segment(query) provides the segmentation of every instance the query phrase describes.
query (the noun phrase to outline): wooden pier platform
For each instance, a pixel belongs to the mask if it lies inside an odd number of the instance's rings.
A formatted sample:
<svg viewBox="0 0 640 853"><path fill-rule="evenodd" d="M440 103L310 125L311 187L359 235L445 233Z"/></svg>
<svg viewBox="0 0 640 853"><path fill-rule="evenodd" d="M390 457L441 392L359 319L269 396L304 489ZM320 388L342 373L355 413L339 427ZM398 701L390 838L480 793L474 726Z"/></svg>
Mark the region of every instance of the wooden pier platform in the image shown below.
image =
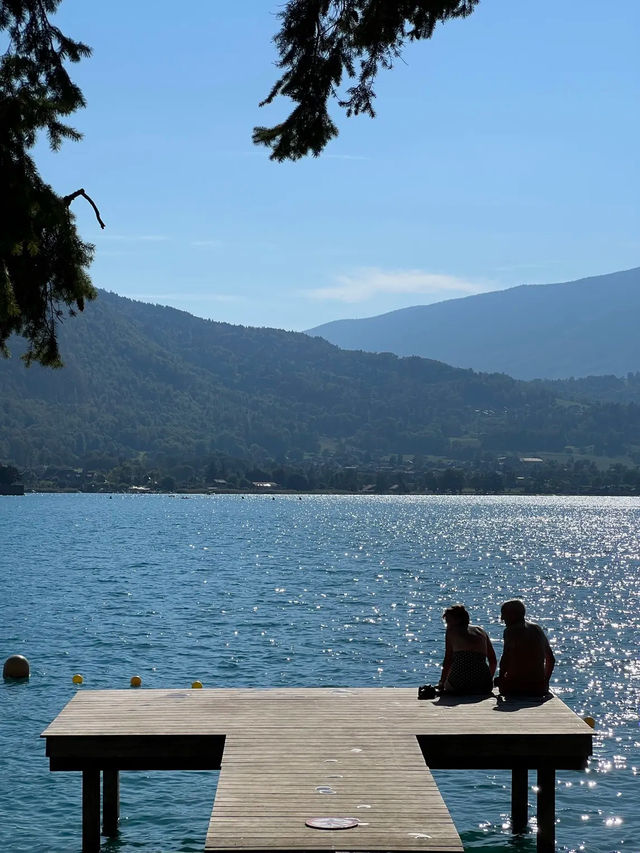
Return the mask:
<svg viewBox="0 0 640 853"><path fill-rule="evenodd" d="M117 834L119 770L220 769L220 777L204 849L208 851L360 851L417 851L451 853L464 850L429 768L511 768L513 831L527 830L528 769L537 770L538 852L550 853L555 847L555 770L584 768L592 747L592 730L555 696L546 701L504 700L500 697L444 697L418 701L415 688L302 688L298 689L80 690L43 733L51 770L83 771L83 852L94 853L100 849L100 785L102 773L102 828L105 835ZM308 817L358 818L355 828L329 831L305 826Z"/></svg>
<svg viewBox="0 0 640 853"><path fill-rule="evenodd" d="M431 774L426 767L416 737L389 734L381 739L376 735L354 737L350 731L328 729L326 737L321 730L313 736L296 737L291 731L283 738L275 729L253 737L233 736L227 738L216 797L205 846L207 853L237 850L276 850L423 851L462 852L463 848L454 825ZM329 832L307 827L304 820L317 816L352 817L360 822L354 829Z"/></svg>

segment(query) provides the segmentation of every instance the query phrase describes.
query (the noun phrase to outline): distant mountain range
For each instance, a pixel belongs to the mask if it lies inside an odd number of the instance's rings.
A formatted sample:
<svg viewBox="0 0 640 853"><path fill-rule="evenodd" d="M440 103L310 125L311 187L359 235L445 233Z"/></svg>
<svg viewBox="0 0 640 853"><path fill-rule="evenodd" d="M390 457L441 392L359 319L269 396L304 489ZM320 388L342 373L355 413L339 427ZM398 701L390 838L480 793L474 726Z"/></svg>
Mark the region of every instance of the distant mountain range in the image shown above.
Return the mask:
<svg viewBox="0 0 640 853"><path fill-rule="evenodd" d="M401 356L415 355L478 371L500 372L519 379L554 379L603 375L621 376L640 370L640 335L637 330L640 314L640 267L629 270L559 284L527 285L421 306L402 309L366 319L338 320L309 329L307 334L320 336L344 349L394 353Z"/></svg>
<svg viewBox="0 0 640 853"><path fill-rule="evenodd" d="M637 455L640 451L640 406L628 400L639 399L640 379L597 383L597 394L591 395L591 385L524 383L499 374L480 374L424 359L345 351L317 337L271 329L248 328L204 320L171 308L146 304L101 291L97 302L88 304L84 313L64 323L60 342L65 368L55 371L34 365L27 370L18 357L18 342L12 342L14 358L0 361L0 462L29 467L48 464L81 465L104 469L131 457L158 460L164 465L196 460L200 464L215 452L250 460L309 460L352 464L348 461L403 453L465 459L484 454L562 452L567 446L591 453ZM594 402L593 396L607 397L620 403Z"/></svg>

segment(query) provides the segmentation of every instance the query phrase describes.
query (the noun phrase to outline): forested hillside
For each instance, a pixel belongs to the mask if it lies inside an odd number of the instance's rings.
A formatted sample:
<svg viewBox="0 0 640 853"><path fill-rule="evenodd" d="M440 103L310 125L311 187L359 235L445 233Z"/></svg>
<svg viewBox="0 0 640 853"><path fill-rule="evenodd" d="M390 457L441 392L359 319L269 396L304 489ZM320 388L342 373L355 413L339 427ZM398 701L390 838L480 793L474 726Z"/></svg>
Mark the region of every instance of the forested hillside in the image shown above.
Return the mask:
<svg viewBox="0 0 640 853"><path fill-rule="evenodd" d="M640 403L640 370L621 377L611 375L605 376L592 376L575 379L541 380L539 384L557 396L580 401L594 401L620 403Z"/></svg>
<svg viewBox="0 0 640 853"><path fill-rule="evenodd" d="M640 315L640 267L630 270L559 284L529 285L399 310L371 318L335 321L309 330L309 334L318 335L346 349L420 356L475 370L501 372L520 379L581 377L610 374L618 377L640 370L640 337L637 333L637 319Z"/></svg>
<svg viewBox="0 0 640 853"><path fill-rule="evenodd" d="M102 291L96 304L64 327L60 347L67 366L55 372L35 365L25 370L13 345L14 359L0 361L0 461L23 467L49 464L88 465L102 469L120 461L143 456L162 464L201 460L216 452L254 461L366 457L373 460L392 453L468 458L475 454L560 452L568 446L593 453L636 454L640 440L640 407L633 405L569 402L539 384L515 381L503 375L478 374L429 360L343 351L321 339L272 329L246 328L202 320L173 309L136 302Z"/></svg>

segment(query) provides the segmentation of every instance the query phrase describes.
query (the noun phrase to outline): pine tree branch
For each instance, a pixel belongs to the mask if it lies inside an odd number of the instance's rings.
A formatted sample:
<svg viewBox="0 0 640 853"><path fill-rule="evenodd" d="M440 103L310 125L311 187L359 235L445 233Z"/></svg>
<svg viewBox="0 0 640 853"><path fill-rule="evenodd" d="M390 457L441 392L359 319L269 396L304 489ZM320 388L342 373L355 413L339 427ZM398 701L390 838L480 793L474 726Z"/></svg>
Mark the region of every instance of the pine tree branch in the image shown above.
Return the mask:
<svg viewBox="0 0 640 853"><path fill-rule="evenodd" d="M271 105L279 95L290 98L295 105L286 119L272 127L254 127L253 142L271 148L271 160L296 160L310 153L317 157L332 138L338 135L338 128L329 116L328 104L335 99L348 116L364 113L374 118L375 80L380 70L392 68L406 43L431 38L437 25L451 19L469 16L481 0L287 0L279 14L281 26L274 39L279 58L275 63L282 73L259 106ZM355 83L340 97L339 88L344 78L354 79Z"/></svg>
<svg viewBox="0 0 640 853"><path fill-rule="evenodd" d="M100 213L96 205L90 196L85 191L83 187L73 193L63 197L63 200L68 207L73 200L79 196L84 197L92 206L98 222L103 230L106 226L101 218Z"/></svg>

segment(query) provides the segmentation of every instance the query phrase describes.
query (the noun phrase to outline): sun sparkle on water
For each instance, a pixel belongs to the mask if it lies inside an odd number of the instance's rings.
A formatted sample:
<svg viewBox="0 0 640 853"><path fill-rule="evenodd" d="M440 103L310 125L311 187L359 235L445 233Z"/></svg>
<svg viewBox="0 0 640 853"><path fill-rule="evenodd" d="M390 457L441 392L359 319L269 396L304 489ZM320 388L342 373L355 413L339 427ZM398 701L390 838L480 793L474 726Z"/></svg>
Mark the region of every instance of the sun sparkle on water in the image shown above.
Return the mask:
<svg viewBox="0 0 640 853"><path fill-rule="evenodd" d="M29 656L33 675L27 686L0 684L3 708L10 710L0 726L0 786L12 791L12 809L27 809L38 800L40 817L16 833L13 825L0 821L0 849L37 853L46 829L47 850L75 853L78 838L79 784L72 774L50 774L37 735L72 695L71 673L83 672L85 688L127 687L132 674L141 674L144 687L185 687L197 679L210 686L411 685L437 681L443 650L442 610L462 599L476 622L486 627L500 652L502 626L498 619L500 602L517 594L527 602L531 617L545 627L558 658L552 689L580 715L595 718L594 755L587 773L559 773L557 790L558 852L605 853L634 847L640 834L636 804L640 757L637 714L640 703L639 618L640 502L627 498L500 498L320 496L303 499L219 496L178 501L162 496L30 495L2 504L0 578L5 596L1 647ZM201 851L215 786L215 774L123 774L123 822L119 852ZM535 850L534 836L514 841L509 834L509 774L439 771L436 777L468 851Z"/></svg>

